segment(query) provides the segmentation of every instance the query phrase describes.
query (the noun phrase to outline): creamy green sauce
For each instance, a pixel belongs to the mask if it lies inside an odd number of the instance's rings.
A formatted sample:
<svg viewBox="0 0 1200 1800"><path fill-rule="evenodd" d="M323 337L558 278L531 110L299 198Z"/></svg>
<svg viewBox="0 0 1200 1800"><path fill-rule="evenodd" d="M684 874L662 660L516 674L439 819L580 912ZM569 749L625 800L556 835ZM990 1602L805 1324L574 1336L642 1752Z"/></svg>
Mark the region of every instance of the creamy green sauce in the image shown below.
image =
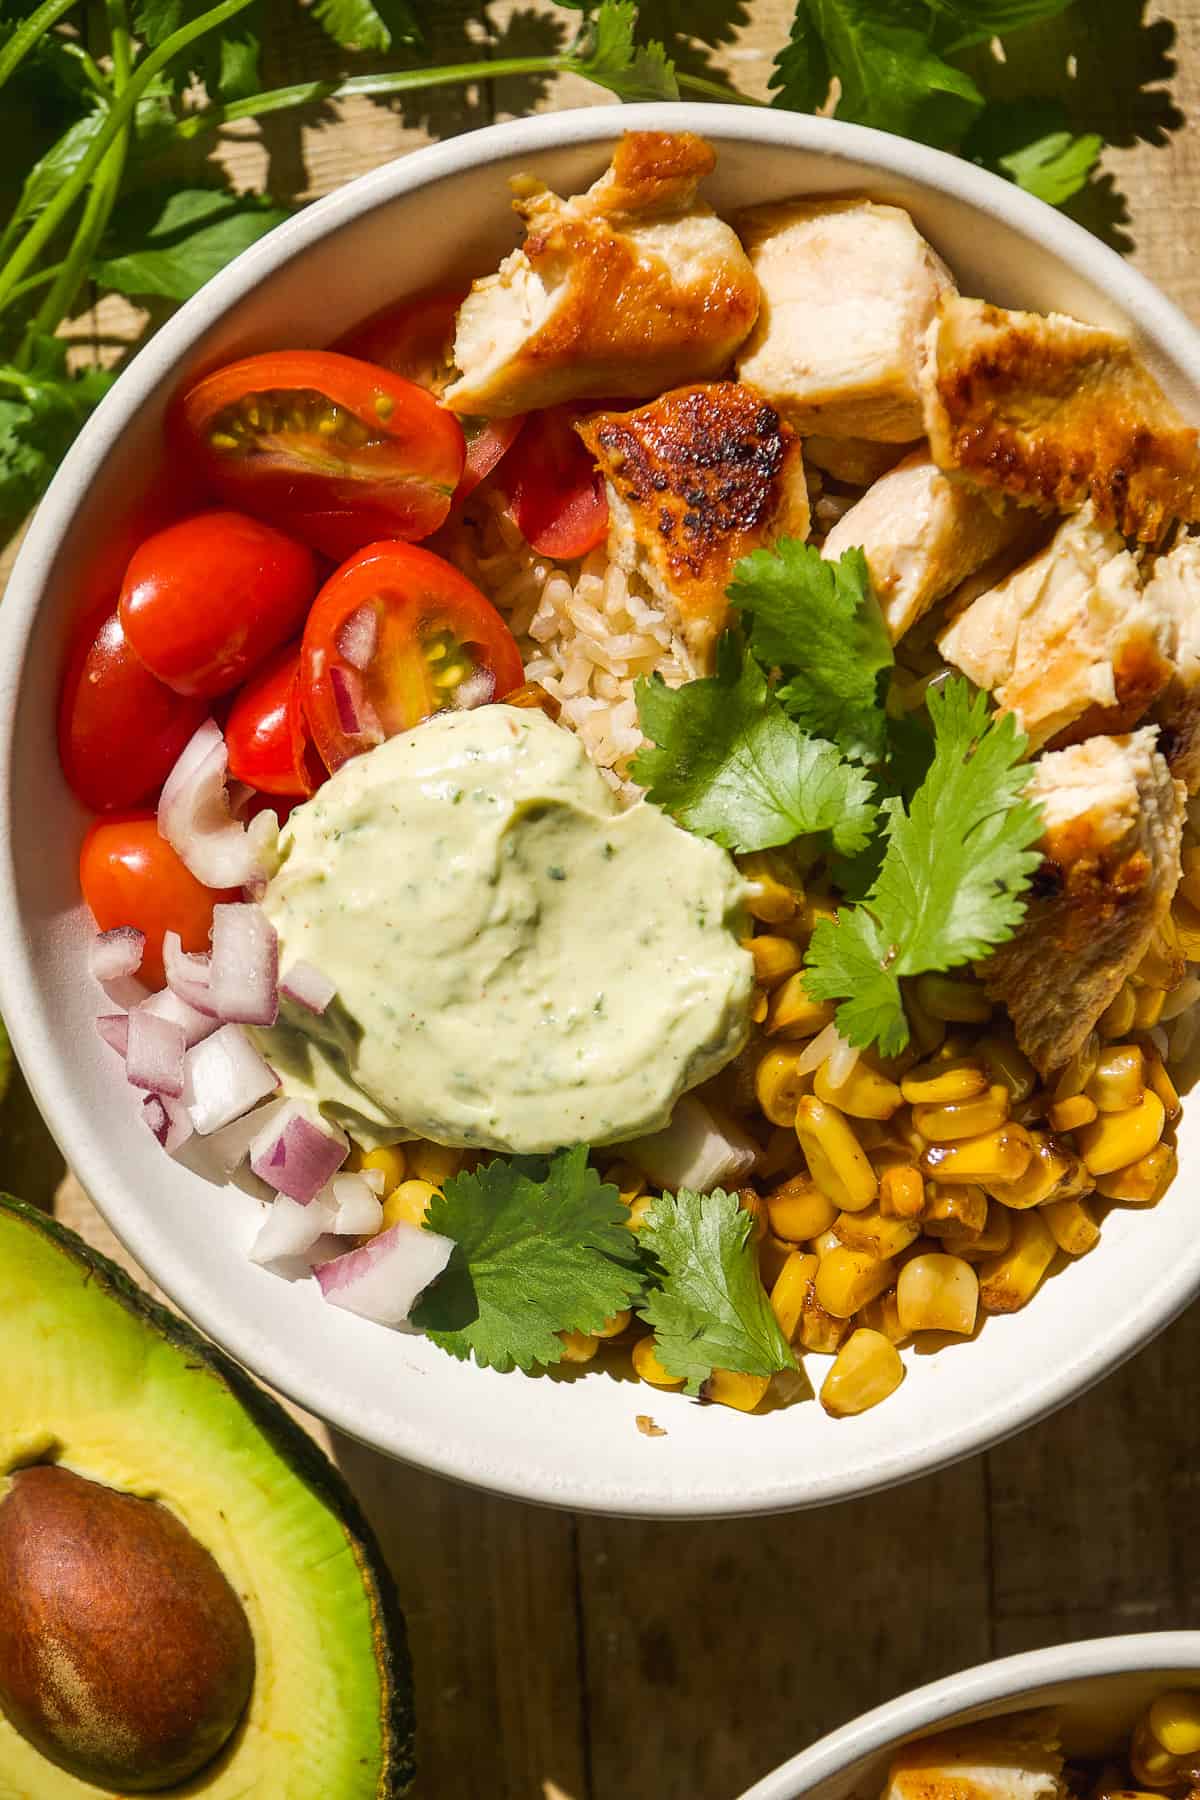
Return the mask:
<svg viewBox="0 0 1200 1800"><path fill-rule="evenodd" d="M753 964L741 945L743 884L728 856L645 802L623 812L576 736L538 711L496 705L441 715L349 762L290 817L281 837L282 862L262 902L279 934L281 968L308 961L337 983L337 997L320 1018L284 1000L278 1025L258 1035L290 1094L313 1098L364 1142L421 1136L445 1143L535 1153L570 1143L616 1143L665 1126L678 1095L713 1074L740 1049L748 1033Z"/></svg>

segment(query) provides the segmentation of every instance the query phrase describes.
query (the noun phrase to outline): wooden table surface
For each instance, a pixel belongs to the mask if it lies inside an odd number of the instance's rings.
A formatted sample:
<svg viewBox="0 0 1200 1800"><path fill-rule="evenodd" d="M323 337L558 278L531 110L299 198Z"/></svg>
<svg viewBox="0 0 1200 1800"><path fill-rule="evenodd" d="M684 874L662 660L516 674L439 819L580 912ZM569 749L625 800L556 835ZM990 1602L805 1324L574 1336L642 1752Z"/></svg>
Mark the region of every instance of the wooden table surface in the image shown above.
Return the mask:
<svg viewBox="0 0 1200 1800"><path fill-rule="evenodd" d="M1073 1637L1200 1624L1200 1309L1194 1309L1117 1375L1053 1419L987 1455L898 1490L814 1514L695 1525L636 1523L542 1511L455 1487L319 1430L366 1507L388 1552L408 1615L418 1687L422 1800L730 1800L750 1781L827 1730L907 1688L987 1658ZM1080 116L1117 142L1086 220L1125 240L1134 260L1200 319L1200 141L1184 124L1200 104L1200 0L1080 0L1053 37L1040 39L1036 89L1010 60L1008 74L1027 91L1065 92ZM417 144L518 111L590 104L602 95L581 81L560 80L550 92L507 83L401 110L364 101L303 124L277 116L268 139L232 134L224 153L243 184L266 177L277 194L308 199ZM728 0L740 32L719 61L745 89L761 94L792 0ZM571 18L550 4L498 0L485 10L510 49L549 44ZM318 33L297 30L293 10L268 43L270 85L313 73L325 53ZM27 1142L44 1197L54 1186L53 1156L20 1093L8 1103L0 1127ZM480 6L444 0L436 28L440 60L459 60L477 31ZM96 1243L113 1247L104 1225L69 1178L58 1192L59 1211ZM108 342L129 332L129 317L109 302L79 328ZM687 7L659 0L658 12L686 19Z"/></svg>

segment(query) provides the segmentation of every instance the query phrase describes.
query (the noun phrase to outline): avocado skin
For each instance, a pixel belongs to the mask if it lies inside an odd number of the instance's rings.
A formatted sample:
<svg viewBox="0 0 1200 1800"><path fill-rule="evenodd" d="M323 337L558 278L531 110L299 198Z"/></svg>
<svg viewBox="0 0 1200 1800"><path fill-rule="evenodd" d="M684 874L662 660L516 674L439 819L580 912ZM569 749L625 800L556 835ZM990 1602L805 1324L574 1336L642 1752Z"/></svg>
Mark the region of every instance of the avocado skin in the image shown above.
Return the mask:
<svg viewBox="0 0 1200 1800"><path fill-rule="evenodd" d="M395 1586L374 1533L340 1472L273 1398L224 1353L183 1320L138 1288L115 1263L86 1245L76 1233L13 1196L0 1192L0 1211L19 1220L83 1270L91 1283L230 1391L264 1437L310 1491L338 1518L353 1554L370 1608L376 1661L384 1691L381 1737L386 1750L378 1778L377 1800L402 1800L415 1778L413 1684L406 1628Z"/></svg>

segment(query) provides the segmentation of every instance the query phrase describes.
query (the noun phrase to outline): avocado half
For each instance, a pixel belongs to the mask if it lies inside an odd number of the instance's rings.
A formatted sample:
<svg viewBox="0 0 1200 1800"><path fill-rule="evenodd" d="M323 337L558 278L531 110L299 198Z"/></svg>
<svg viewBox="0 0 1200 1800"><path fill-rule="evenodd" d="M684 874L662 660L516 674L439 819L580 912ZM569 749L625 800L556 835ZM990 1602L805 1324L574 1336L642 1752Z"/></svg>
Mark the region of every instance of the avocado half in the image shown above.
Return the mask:
<svg viewBox="0 0 1200 1800"><path fill-rule="evenodd" d="M241 1599L254 1636L256 1672L250 1705L218 1759L169 1794L217 1800L393 1800L406 1792L413 1776L412 1688L404 1624L379 1546L342 1478L305 1433L226 1356L134 1286L117 1267L39 1211L0 1193L0 1500L15 1469L50 1460L101 1484L165 1504L212 1555ZM0 1800L78 1800L110 1793L51 1764L0 1713Z"/></svg>

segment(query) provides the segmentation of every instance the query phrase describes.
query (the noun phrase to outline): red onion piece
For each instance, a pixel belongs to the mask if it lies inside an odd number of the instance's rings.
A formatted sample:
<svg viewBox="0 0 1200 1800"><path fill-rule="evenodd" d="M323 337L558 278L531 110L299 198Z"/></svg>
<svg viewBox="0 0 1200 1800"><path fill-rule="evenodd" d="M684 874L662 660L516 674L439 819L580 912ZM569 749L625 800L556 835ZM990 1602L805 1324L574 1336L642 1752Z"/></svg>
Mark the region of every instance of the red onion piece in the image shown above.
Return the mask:
<svg viewBox="0 0 1200 1800"><path fill-rule="evenodd" d="M336 1209L330 1230L338 1235L371 1235L378 1232L382 1223L383 1211L381 1201L361 1173L335 1175L326 1192L332 1200Z"/></svg>
<svg viewBox="0 0 1200 1800"><path fill-rule="evenodd" d="M328 671L340 728L347 736L362 737L372 744L383 742L384 734L376 713L363 692L361 680L355 671L333 664Z"/></svg>
<svg viewBox="0 0 1200 1800"><path fill-rule="evenodd" d="M98 1016L96 1022L98 1032L102 1039L123 1058L127 1049L129 1033L129 1024L128 1015L124 1013Z"/></svg>
<svg viewBox="0 0 1200 1800"><path fill-rule="evenodd" d="M283 1110L288 1103L275 1097L206 1137L204 1144L204 1161L222 1178L227 1179L245 1162L251 1143Z"/></svg>
<svg viewBox="0 0 1200 1800"><path fill-rule="evenodd" d="M184 1076L185 1033L182 1026L137 1007L128 1016L128 1037L126 1053L126 1075L130 1085L172 1098L178 1098L183 1094Z"/></svg>
<svg viewBox="0 0 1200 1800"><path fill-rule="evenodd" d="M134 975L141 966L145 945L145 933L127 925L105 931L94 937L89 945L88 956L89 974L102 983Z"/></svg>
<svg viewBox="0 0 1200 1800"><path fill-rule="evenodd" d="M495 686L495 678L491 671L485 668L479 668L461 682L454 690L451 697L451 704L455 709L467 710L492 702Z"/></svg>
<svg viewBox="0 0 1200 1800"><path fill-rule="evenodd" d="M281 995L317 1015L323 1014L336 994L336 984L310 963L300 961L290 966L282 979L279 990Z"/></svg>
<svg viewBox="0 0 1200 1800"><path fill-rule="evenodd" d="M746 1132L732 1120L717 1117L695 1095L685 1094L677 1103L667 1128L623 1146L623 1155L659 1185L672 1191L684 1186L704 1194L719 1186L735 1186L746 1176L758 1158L759 1148Z"/></svg>
<svg viewBox="0 0 1200 1800"><path fill-rule="evenodd" d="M343 623L336 637L336 648L343 659L359 671L366 670L374 657L378 636L378 618L374 607L365 603L354 611Z"/></svg>
<svg viewBox="0 0 1200 1800"><path fill-rule="evenodd" d="M374 1195L381 1198L384 1194L386 1183L383 1171L376 1169L364 1169L357 1172L358 1178L366 1183Z"/></svg>
<svg viewBox="0 0 1200 1800"><path fill-rule="evenodd" d="M220 1021L211 1014L206 1014L190 1004L168 987L142 1001L137 1010L168 1020L182 1028L185 1036L185 1048L189 1048L213 1033Z"/></svg>
<svg viewBox="0 0 1200 1800"><path fill-rule="evenodd" d="M204 1137L240 1117L279 1086L278 1077L250 1042L240 1024L226 1024L186 1052L184 1060L184 1101L196 1132Z"/></svg>
<svg viewBox="0 0 1200 1800"><path fill-rule="evenodd" d="M213 917L211 965L209 975L209 1003L223 1020L269 1026L275 1023L278 1012L278 944L276 931L259 905L242 902L216 904Z"/></svg>
<svg viewBox="0 0 1200 1800"><path fill-rule="evenodd" d="M173 931L166 931L163 938L163 962L168 988L190 1007L209 1016L216 1017L216 1009L210 997L211 958L208 954L183 952L180 935Z"/></svg>
<svg viewBox="0 0 1200 1800"><path fill-rule="evenodd" d="M305 1205L314 1200L344 1162L349 1150L349 1140L337 1127L330 1125L314 1107L302 1102L289 1102L275 1119L250 1145L249 1161L252 1172L277 1191Z"/></svg>
<svg viewBox="0 0 1200 1800"><path fill-rule="evenodd" d="M395 1326L405 1322L418 1296L443 1272L455 1247L452 1240L401 1221L365 1244L314 1268L325 1300L379 1324Z"/></svg>
<svg viewBox="0 0 1200 1800"><path fill-rule="evenodd" d="M263 1264L303 1255L331 1228L334 1217L334 1207L319 1200L305 1206L280 1194L270 1205L249 1253L252 1261Z"/></svg>
<svg viewBox="0 0 1200 1800"><path fill-rule="evenodd" d="M142 1117L162 1147L171 1155L193 1135L193 1127L186 1108L176 1099L156 1093L148 1093L142 1099Z"/></svg>
<svg viewBox="0 0 1200 1800"><path fill-rule="evenodd" d="M200 726L179 757L164 785L158 805L158 828L196 878L208 886L218 888L239 887L268 875L275 864L278 823L274 814L264 810L245 826L232 815L226 784L228 753L220 728L210 719Z"/></svg>

